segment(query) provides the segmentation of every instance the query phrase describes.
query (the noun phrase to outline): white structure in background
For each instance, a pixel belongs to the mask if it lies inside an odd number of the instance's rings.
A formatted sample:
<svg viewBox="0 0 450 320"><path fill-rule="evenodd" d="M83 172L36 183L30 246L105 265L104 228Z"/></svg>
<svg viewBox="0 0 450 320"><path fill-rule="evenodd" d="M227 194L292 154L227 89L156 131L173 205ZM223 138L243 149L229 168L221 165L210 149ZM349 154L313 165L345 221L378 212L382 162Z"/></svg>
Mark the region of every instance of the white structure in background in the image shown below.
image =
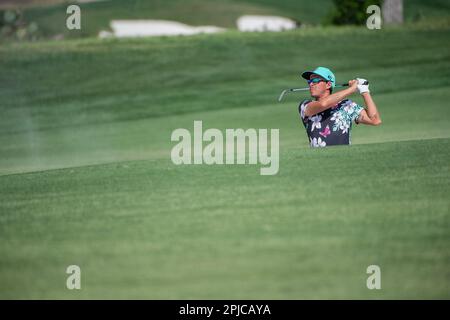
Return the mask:
<svg viewBox="0 0 450 320"><path fill-rule="evenodd" d="M249 15L245 15L238 18L237 22L237 26L239 31L248 32L253 32L276 31L281 31L294 29L297 27L296 22L290 19L282 17L274 16L263 16Z"/></svg>
<svg viewBox="0 0 450 320"><path fill-rule="evenodd" d="M139 37L162 36L193 35L203 33L213 33L225 31L225 29L214 26L190 26L179 22L163 20L112 20L110 25L113 32L102 31L98 34L100 38L111 37Z"/></svg>

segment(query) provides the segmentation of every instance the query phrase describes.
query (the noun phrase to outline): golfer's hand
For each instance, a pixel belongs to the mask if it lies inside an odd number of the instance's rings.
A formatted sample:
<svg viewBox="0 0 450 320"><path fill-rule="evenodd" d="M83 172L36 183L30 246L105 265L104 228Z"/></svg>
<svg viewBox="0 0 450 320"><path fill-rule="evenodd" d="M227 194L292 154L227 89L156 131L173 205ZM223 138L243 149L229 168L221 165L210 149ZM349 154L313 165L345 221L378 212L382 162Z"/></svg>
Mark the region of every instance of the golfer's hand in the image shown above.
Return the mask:
<svg viewBox="0 0 450 320"><path fill-rule="evenodd" d="M357 85L359 93L362 95L364 93L369 93L369 84L363 84L368 80L360 78L359 78L355 79L358 81L358 85Z"/></svg>
<svg viewBox="0 0 450 320"><path fill-rule="evenodd" d="M350 89L352 93L355 93L358 89L358 81L356 80L350 80L348 83Z"/></svg>

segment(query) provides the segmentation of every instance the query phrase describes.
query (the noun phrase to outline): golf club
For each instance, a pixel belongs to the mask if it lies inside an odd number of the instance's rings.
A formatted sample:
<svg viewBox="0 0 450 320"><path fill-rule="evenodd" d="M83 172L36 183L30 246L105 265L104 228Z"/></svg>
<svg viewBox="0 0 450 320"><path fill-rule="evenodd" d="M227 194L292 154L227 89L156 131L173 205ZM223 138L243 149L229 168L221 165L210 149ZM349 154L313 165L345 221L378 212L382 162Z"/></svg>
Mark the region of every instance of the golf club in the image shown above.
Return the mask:
<svg viewBox="0 0 450 320"><path fill-rule="evenodd" d="M278 102L282 102L281 101L286 93L301 91L307 91L311 88L307 87L305 88L292 88L283 90L280 95L278 99ZM347 87L350 85L346 84L342 84L340 85L336 85L335 88L338 88ZM365 85L369 84L368 80L363 83Z"/></svg>

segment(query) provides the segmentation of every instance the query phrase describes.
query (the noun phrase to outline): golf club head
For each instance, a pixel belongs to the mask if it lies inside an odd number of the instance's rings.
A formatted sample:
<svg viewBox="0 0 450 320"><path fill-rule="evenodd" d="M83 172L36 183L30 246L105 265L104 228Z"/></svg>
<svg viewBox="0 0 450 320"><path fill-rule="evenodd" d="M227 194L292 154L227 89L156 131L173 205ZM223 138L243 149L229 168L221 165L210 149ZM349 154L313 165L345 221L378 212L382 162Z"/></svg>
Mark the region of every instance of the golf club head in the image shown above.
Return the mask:
<svg viewBox="0 0 450 320"><path fill-rule="evenodd" d="M309 90L309 87L305 88L292 88L283 90L280 95L278 99L278 102L282 102L281 101L287 92L305 91L307 91Z"/></svg>
<svg viewBox="0 0 450 320"><path fill-rule="evenodd" d="M283 98L287 90L288 89L286 89L282 91L278 99L278 103L279 101L280 103Z"/></svg>

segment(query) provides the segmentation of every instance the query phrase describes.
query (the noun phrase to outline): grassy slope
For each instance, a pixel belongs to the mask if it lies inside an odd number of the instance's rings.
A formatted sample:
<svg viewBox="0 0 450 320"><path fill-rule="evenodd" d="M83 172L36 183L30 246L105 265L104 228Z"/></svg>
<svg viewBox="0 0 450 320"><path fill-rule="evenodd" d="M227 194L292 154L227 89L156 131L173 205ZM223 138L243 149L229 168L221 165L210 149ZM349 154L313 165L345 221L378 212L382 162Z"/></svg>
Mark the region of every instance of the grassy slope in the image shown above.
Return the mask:
<svg viewBox="0 0 450 320"><path fill-rule="evenodd" d="M0 169L2 174L63 167L73 167L61 170L0 176L0 255L0 296L6 298L397 298L449 298L448 206L450 139L450 120L447 112L449 70L447 27L436 30L384 30L380 32L352 29L317 29L278 34L233 34L174 39L156 39L133 41L89 41L11 45L0 48L0 109ZM298 84L297 72L325 62L337 71L339 80L359 74L369 78L384 119L383 128L355 127L353 134L353 147L309 150L295 111L297 95L288 97L282 105L274 102L281 88ZM171 130L180 127L191 128L193 119L203 120L206 128L265 127L281 129L281 168L278 176L261 177L258 166L173 166L169 159ZM83 271L83 291L75 293L64 289L66 265L79 263ZM383 272L383 290L374 292L365 289L365 268L370 264L380 264ZM75 166L107 162L111 164L82 167Z"/></svg>
<svg viewBox="0 0 450 320"><path fill-rule="evenodd" d="M1 109L0 149L4 155L0 160L0 173L6 173L134 159L165 157L168 153L167 138L175 127L192 126L192 120L199 116L207 121L206 126L229 127L243 126L280 127L283 133L282 142L287 148L307 144L298 132L299 125L295 115L296 99L302 99L302 95L288 96L283 104L276 103L276 97L284 87L305 85L298 77L299 71L326 63L335 69L339 83L356 75L367 77L372 81L372 89L386 120L382 130L371 128L356 128L353 143L446 137L448 133L446 106L441 99L448 99L449 71L449 55L446 43L448 29L374 32L349 28L335 31L328 29L315 29L279 34L260 35L256 34L242 35L235 33L213 36L173 39L168 38L126 41L89 41L11 45L0 48L2 71L0 78ZM214 111L225 110L218 119ZM332 41L327 37L333 32ZM407 115L410 122L403 121Z"/></svg>

